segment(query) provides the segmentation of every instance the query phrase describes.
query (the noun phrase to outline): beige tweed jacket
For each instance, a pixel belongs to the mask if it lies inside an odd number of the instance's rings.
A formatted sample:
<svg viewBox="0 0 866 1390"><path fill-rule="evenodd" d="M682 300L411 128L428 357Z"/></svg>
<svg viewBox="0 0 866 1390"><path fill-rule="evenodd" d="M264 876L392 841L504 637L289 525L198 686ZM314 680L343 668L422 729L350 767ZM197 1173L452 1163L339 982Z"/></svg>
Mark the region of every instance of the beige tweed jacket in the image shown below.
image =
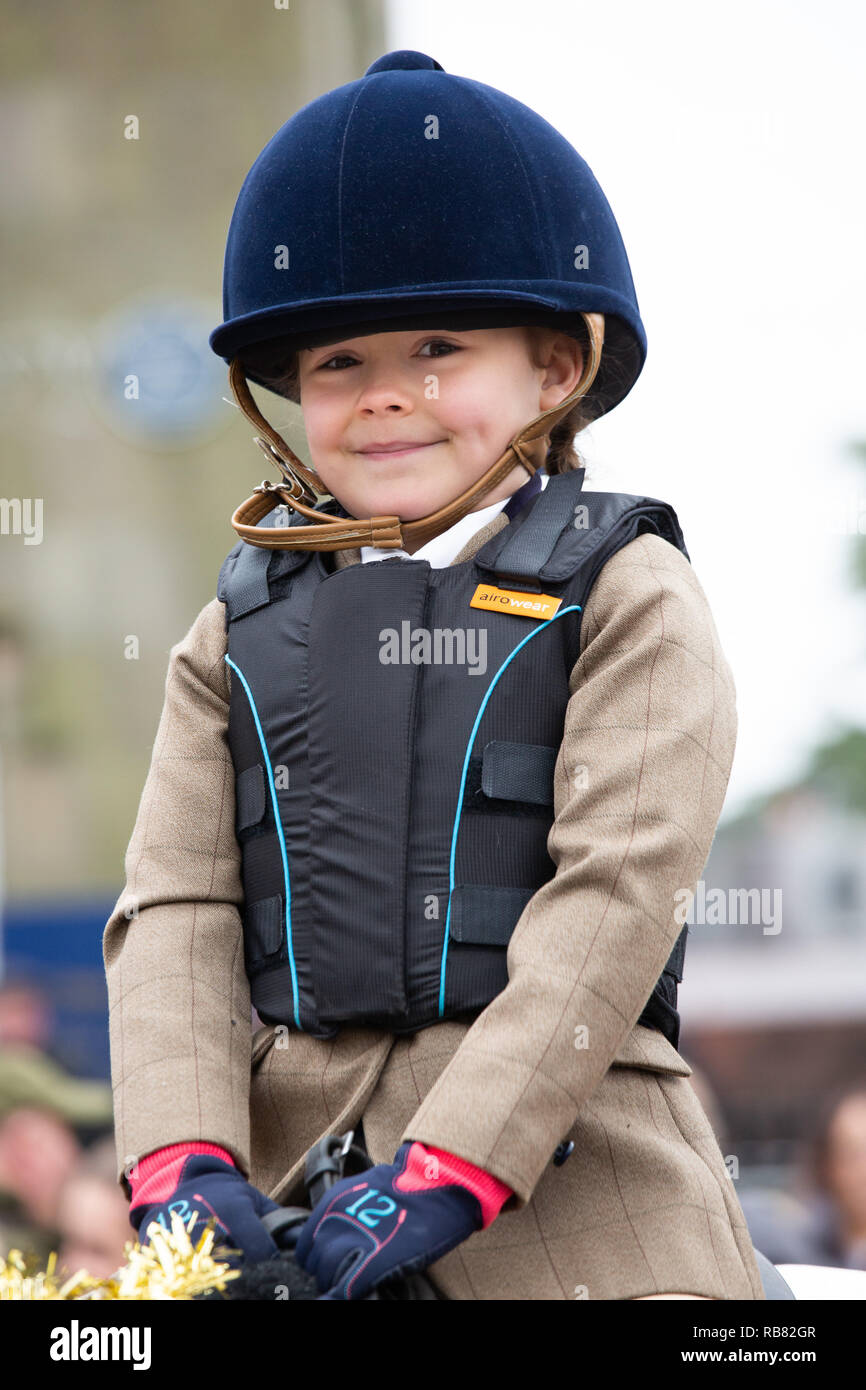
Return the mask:
<svg viewBox="0 0 866 1390"><path fill-rule="evenodd" d="M119 1182L134 1159L166 1144L201 1139L226 1147L249 1180L279 1202L301 1201L304 1154L320 1137L359 1125L373 1162L390 1162L401 1141L412 1138L450 1151L490 1171L514 1190L498 1218L429 1268L440 1293L454 1299L620 1299L661 1292L691 1292L722 1300L764 1297L745 1219L716 1140L688 1078L691 1069L660 1032L635 1024L680 932L679 890L695 888L709 854L728 783L736 736L735 688L703 590L688 560L666 540L648 533L628 543L603 566L586 605L554 787L554 821L547 842L556 873L528 902L507 947L509 983L471 1025L446 1021L408 1037L354 1025L328 1041L266 1025L253 1033L242 947L240 849L234 833L234 772L227 740L229 677L223 603L212 599L170 653L162 714L125 864L127 880L104 931ZM452 563L465 561L509 521L502 511L474 535ZM553 1152L567 1138L576 1146L563 1166L552 1165ZM333 552L336 567L361 562L358 549Z"/></svg>

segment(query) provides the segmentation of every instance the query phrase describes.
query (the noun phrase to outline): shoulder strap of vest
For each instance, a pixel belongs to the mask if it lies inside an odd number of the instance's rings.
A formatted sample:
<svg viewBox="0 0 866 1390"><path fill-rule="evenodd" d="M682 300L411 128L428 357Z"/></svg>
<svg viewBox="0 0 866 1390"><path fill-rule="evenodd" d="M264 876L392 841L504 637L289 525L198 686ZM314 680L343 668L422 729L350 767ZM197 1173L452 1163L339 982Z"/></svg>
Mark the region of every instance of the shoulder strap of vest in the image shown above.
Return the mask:
<svg viewBox="0 0 866 1390"><path fill-rule="evenodd" d="M239 541L224 560L219 572L217 587L217 597L226 604L226 627L234 620L268 602L267 565L271 552L260 547L253 546L244 541ZM270 515L259 524L270 524Z"/></svg>
<svg viewBox="0 0 866 1390"><path fill-rule="evenodd" d="M308 550L285 550L255 546L241 539L227 555L219 571L216 596L226 604L226 625L267 604L270 599L269 584L277 578L308 563L315 552ZM287 524L285 505L277 506L256 524L261 528L291 525L312 525L303 514L293 511ZM325 512L342 511L336 501L332 499L316 509Z"/></svg>
<svg viewBox="0 0 866 1390"><path fill-rule="evenodd" d="M679 549L690 559L674 508L660 499L616 492L582 491L585 470L581 468L552 476L543 493L535 501L520 524L504 528L474 556L477 566L495 577L497 585L540 593L544 583L563 582L582 570L586 592L608 557L644 531L654 531Z"/></svg>
<svg viewBox="0 0 866 1390"><path fill-rule="evenodd" d="M496 559L496 572L501 577L535 577L549 558L563 529L565 516L573 516L577 498L582 489L585 473L584 467L561 474L551 475L546 487L536 500L522 525L511 531Z"/></svg>

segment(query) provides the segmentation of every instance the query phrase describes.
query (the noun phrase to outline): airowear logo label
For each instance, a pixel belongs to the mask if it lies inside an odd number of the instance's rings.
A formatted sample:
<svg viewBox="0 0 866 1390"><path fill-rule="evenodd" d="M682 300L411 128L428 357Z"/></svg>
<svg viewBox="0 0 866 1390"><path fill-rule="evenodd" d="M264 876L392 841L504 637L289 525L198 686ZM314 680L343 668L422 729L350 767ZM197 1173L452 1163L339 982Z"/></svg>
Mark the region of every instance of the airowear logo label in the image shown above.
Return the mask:
<svg viewBox="0 0 866 1390"><path fill-rule="evenodd" d="M525 592L505 590L488 584L478 584L470 602L470 606L483 609L510 613L516 616L529 617L536 619L547 619L553 616L561 605L562 598L541 594L529 594Z"/></svg>

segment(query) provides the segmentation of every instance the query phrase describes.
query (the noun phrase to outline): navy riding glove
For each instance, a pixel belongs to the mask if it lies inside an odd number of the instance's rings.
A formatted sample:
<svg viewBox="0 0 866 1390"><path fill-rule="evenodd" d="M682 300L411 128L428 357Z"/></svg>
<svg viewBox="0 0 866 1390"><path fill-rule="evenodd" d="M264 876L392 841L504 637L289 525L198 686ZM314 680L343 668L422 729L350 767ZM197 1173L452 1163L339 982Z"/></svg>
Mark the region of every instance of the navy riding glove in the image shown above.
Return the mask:
<svg viewBox="0 0 866 1390"><path fill-rule="evenodd" d="M176 1211L185 1223L195 1209L200 1216L189 1231L193 1244L199 1239L209 1218L216 1215L215 1243L240 1249L242 1260L257 1261L271 1258L279 1253L277 1246L262 1224L261 1218L271 1211L278 1210L278 1205L246 1181L236 1167L211 1155L193 1155L184 1160L179 1170L174 1191L156 1204L141 1203L130 1207L130 1222L139 1231L141 1242L147 1241L147 1226L154 1220L171 1230L171 1212ZM236 1268L240 1261L236 1255L225 1261Z"/></svg>
<svg viewBox="0 0 866 1390"><path fill-rule="evenodd" d="M376 1166L358 1175L340 1180L323 1195L299 1234L295 1250L297 1260L316 1280L323 1297L334 1300L354 1300L362 1298L388 1278L425 1268L482 1227L482 1209L477 1197L459 1184L401 1191L400 1181L412 1181L405 1172L412 1144L407 1141L399 1147L393 1164Z"/></svg>

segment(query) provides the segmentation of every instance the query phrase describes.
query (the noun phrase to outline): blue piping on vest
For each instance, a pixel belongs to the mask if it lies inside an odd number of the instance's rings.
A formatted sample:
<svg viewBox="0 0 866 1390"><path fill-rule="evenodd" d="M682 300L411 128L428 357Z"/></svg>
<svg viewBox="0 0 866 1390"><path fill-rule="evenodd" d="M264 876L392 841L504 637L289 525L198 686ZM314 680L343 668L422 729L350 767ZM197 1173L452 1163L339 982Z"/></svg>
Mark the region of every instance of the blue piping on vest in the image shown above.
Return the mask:
<svg viewBox="0 0 866 1390"><path fill-rule="evenodd" d="M301 1026L299 1012L297 977L292 945L291 922L291 898L290 879L287 854L280 813L277 801L271 763L254 699L246 679L237 664L226 653L224 660L238 675L246 692L255 723L267 771L276 828L280 846L286 892L286 939L291 973L293 996L293 1007L295 1023L299 1031L304 1031Z"/></svg>
<svg viewBox="0 0 866 1390"><path fill-rule="evenodd" d="M500 676L519 651L534 637L544 630L557 619L572 611L581 611L581 605L570 605L555 614L528 634L513 650L499 668L485 694L475 719L467 747L460 784L457 809L452 837L449 870L449 894L440 974L439 1017L444 1014L445 986L445 978L450 924L451 898L454 887L454 870L456 851L456 845L463 802L466 778L473 745L482 716L494 687Z"/></svg>

